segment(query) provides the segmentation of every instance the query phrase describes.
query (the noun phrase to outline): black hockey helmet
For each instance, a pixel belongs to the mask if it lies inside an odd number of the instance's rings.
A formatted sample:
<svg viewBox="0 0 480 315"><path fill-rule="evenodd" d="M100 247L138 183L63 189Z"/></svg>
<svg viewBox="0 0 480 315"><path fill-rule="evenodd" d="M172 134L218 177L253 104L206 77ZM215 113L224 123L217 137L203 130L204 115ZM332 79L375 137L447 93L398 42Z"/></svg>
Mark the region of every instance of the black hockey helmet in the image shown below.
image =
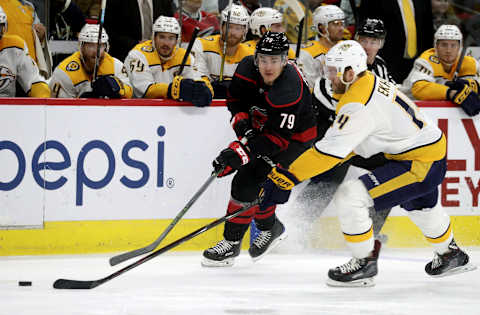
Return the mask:
<svg viewBox="0 0 480 315"><path fill-rule="evenodd" d="M371 37L374 38L385 39L386 35L386 30L384 26L383 20L377 19L368 18L362 22L356 33L356 37L361 36Z"/></svg>
<svg viewBox="0 0 480 315"><path fill-rule="evenodd" d="M267 55L283 55L287 56L289 49L289 43L285 33L282 33L267 31L261 38L256 45L255 55L259 53Z"/></svg>

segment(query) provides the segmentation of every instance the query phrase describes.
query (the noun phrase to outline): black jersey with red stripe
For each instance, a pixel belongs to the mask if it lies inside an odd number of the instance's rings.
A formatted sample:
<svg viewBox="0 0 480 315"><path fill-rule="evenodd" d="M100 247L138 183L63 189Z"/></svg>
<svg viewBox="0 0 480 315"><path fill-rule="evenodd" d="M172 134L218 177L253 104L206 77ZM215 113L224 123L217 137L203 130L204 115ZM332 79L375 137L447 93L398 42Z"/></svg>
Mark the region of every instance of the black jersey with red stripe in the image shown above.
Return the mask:
<svg viewBox="0 0 480 315"><path fill-rule="evenodd" d="M254 62L254 56L247 56L238 65L229 88L227 98L227 106L234 117L237 113L244 112L249 114L252 126L259 134L248 141L248 145L253 154L271 156L287 148L291 141L307 143L315 139L317 134L315 117L311 104L312 100L310 91L299 70L294 64L287 63L280 75L271 86L265 84Z"/></svg>

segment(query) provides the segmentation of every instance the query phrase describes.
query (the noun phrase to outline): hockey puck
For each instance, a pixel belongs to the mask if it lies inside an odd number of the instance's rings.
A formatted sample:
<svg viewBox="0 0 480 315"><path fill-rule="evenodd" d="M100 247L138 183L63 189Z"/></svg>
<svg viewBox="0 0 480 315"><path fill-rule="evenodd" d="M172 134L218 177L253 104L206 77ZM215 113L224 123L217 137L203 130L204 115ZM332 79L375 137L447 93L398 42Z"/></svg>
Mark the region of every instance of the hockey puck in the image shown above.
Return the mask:
<svg viewBox="0 0 480 315"><path fill-rule="evenodd" d="M30 281L19 281L18 284L20 286L32 286L32 282Z"/></svg>

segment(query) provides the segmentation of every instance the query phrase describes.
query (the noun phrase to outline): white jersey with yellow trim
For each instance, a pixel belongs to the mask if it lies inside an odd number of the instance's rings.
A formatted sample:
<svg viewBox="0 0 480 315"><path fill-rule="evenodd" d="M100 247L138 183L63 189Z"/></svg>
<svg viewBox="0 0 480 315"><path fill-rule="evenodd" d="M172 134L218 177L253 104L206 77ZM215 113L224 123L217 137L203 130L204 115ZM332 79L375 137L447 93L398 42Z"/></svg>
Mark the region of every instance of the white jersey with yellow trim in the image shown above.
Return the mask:
<svg viewBox="0 0 480 315"><path fill-rule="evenodd" d="M81 60L81 56L79 50L62 61L55 69L50 80L49 85L52 93L52 97L65 98L78 98L84 93L92 91L91 83L92 79L92 74L87 73ZM124 85L131 86L122 62L106 53L98 69L98 76L112 75L121 81Z"/></svg>
<svg viewBox="0 0 480 315"><path fill-rule="evenodd" d="M345 158L352 152L366 158L381 152L386 153L387 158L402 160L416 159L429 160L428 152L420 157L409 155L412 150L435 143L441 139L442 131L422 113L418 108L405 94L398 90L395 84L379 78L368 71L355 82L339 100L336 109L336 119L332 126L326 131L325 137L315 144L316 149L324 154L341 159Z"/></svg>
<svg viewBox="0 0 480 315"><path fill-rule="evenodd" d="M305 76L307 82L311 88L313 88L315 81L320 78L324 76L324 66L325 56L329 49L316 40L313 40L308 42L302 47L297 63Z"/></svg>
<svg viewBox="0 0 480 315"><path fill-rule="evenodd" d="M195 66L202 76L206 76L211 80L219 79L222 60L222 53L223 47L220 42L220 35L213 35L203 38L196 38L192 51L195 57ZM232 56L226 56L225 61L223 75L224 79L231 79L233 76L238 65L243 58L250 55L253 55L255 51L255 47L253 46L240 43L234 55Z"/></svg>
<svg viewBox="0 0 480 315"><path fill-rule="evenodd" d="M422 53L415 61L412 69L407 78L404 80L402 88L408 95L417 96L416 99L429 99L427 95L431 96L435 95L437 100L439 95L446 99L446 87L434 85L427 86L425 91L418 93L412 93L412 87L417 83L426 83L431 82L443 85L448 81L453 81L455 70L457 66L458 60L452 66L450 72L446 72L440 62L437 56L434 47ZM470 56L465 56L458 73L458 78L467 78L476 80L480 85L480 64L476 59ZM427 97L422 97L423 94Z"/></svg>
<svg viewBox="0 0 480 315"><path fill-rule="evenodd" d="M125 60L125 67L134 90L135 97L144 97L148 89L152 84L159 83L170 84L173 80L177 71L179 70L180 66L186 52L184 48L175 47L171 57L167 60L162 60L152 45L152 39L137 45L130 51ZM201 76L199 72L194 69L192 65L193 59L190 54L181 75L185 78L196 80L201 80Z"/></svg>
<svg viewBox="0 0 480 315"><path fill-rule="evenodd" d="M30 91L33 85L37 83L46 83L45 79L40 75L37 65L28 53L28 49L24 40L16 35L5 34L0 41L0 97L16 97L16 83L17 81L27 95Z"/></svg>

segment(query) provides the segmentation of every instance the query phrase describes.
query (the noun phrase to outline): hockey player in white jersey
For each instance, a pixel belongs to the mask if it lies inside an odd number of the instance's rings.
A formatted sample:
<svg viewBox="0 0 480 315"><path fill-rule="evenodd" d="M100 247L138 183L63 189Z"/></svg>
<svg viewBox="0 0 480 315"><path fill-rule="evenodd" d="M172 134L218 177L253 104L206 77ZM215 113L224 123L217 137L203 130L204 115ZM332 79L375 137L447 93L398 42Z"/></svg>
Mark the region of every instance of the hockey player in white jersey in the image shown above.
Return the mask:
<svg viewBox="0 0 480 315"><path fill-rule="evenodd" d="M463 44L463 37L459 28L454 25L443 25L439 27L434 36L434 48L429 49L424 52L416 59L413 67L410 73L403 83L404 87L407 91L412 93L413 97L420 100L449 100L461 106L468 115L473 116L480 112L480 100L478 96L480 79L480 63L474 58L466 55L462 61L460 59ZM462 62L457 74L457 65Z"/></svg>
<svg viewBox="0 0 480 315"><path fill-rule="evenodd" d="M4 34L8 31L8 23L6 14L0 6L0 97L16 97L16 83L18 82L20 86L29 97L50 97L50 91L44 78L40 76L38 68L33 59L29 56L27 47L23 39L15 35Z"/></svg>
<svg viewBox="0 0 480 315"><path fill-rule="evenodd" d="M108 36L104 28L102 31L100 45L99 65L96 79L93 76L97 52L97 46L99 31L99 25L90 24L86 24L80 32L78 37L79 45L79 50L61 62L56 68L50 80L51 97L66 98L76 98L80 97L97 98L131 98L133 93L122 62L108 54Z"/></svg>
<svg viewBox="0 0 480 315"><path fill-rule="evenodd" d="M153 40L149 40L136 45L129 53L125 60L125 64L127 72L134 89L134 93L136 97L152 98L170 98L176 100L181 100L191 102L196 106L208 106L211 102L213 94L213 90L208 79L202 80L201 74L192 67L192 55L188 57L181 74L178 73L187 50L176 46L180 36L181 32L180 26L175 18L171 17L161 16L154 22L153 29Z"/></svg>
<svg viewBox="0 0 480 315"><path fill-rule="evenodd" d="M334 286L374 286L373 277L378 274L377 263L381 242L374 241L371 221L367 208L373 206L376 210L399 205L406 210L409 217L421 230L427 240L434 247L434 259L424 267L427 274L436 277L472 270L477 268L470 264L468 255L457 246L454 240L450 219L443 208L436 206L438 198L438 187L446 174L446 138L435 124L419 111L418 107L393 84L375 76L367 70L367 56L362 47L355 41L344 41L334 46L326 55L327 74L332 83L334 92L341 95L336 108L337 118L324 137L299 157L286 170L279 167L273 169L264 185L262 206L287 202L292 187L306 179L325 172L356 154L366 158L378 153L384 153L389 162L356 179L342 183L334 196L334 204L338 213L341 229L353 257L349 262L329 270L327 284Z"/></svg>
<svg viewBox="0 0 480 315"><path fill-rule="evenodd" d="M248 30L249 16L247 11L242 5L232 4L231 11L229 6L222 11L221 16L221 34L208 36L204 38L198 38L195 42L193 49L195 56L195 66L204 78L208 78L211 82L214 89L214 98L226 98L227 89L238 65L244 57L254 54L255 48L256 47L242 43L245 39ZM227 43L224 66L221 81L220 78L222 63L224 41L228 42ZM230 11L230 22L227 35L227 22Z"/></svg>
<svg viewBox="0 0 480 315"><path fill-rule="evenodd" d="M318 38L307 42L301 50L298 60L298 64L304 74L307 81L310 87L313 87L315 80L323 76L324 59L326 54L330 48L343 38L345 26L345 14L338 6L332 5L318 6L313 13L313 21L318 33Z"/></svg>

